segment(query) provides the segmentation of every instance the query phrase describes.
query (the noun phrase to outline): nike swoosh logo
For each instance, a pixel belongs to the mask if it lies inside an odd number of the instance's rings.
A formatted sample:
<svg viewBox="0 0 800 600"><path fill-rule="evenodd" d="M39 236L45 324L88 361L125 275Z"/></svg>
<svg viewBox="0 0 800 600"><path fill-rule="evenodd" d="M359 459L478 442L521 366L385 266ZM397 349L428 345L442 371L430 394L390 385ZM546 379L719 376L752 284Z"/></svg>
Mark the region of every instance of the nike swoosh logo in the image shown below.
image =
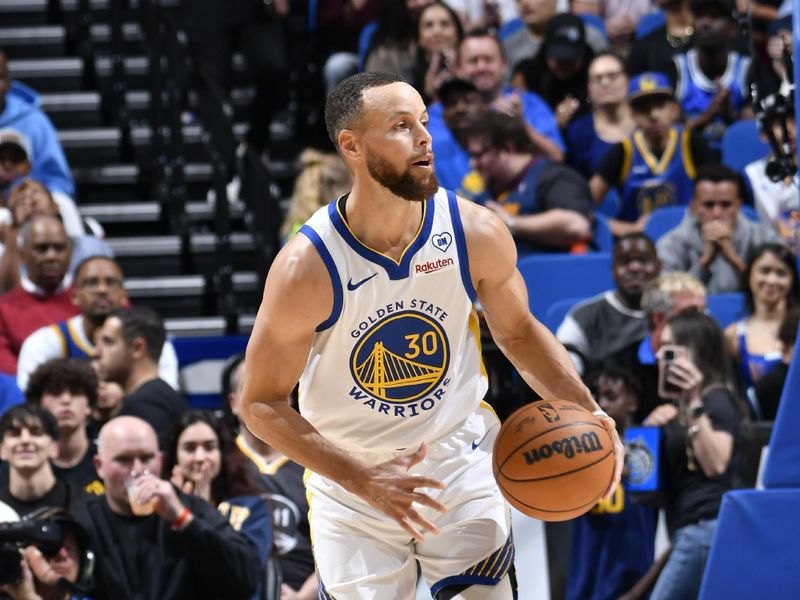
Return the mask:
<svg viewBox="0 0 800 600"><path fill-rule="evenodd" d="M375 277L379 273L375 273L355 283L352 282L352 279L348 279L347 288L349 291L353 291L357 289L362 285L371 279Z"/></svg>
<svg viewBox="0 0 800 600"><path fill-rule="evenodd" d="M483 440L485 439L486 435L488 435L488 431L481 439L476 442L474 440L472 443L472 449L474 450L478 448Z"/></svg>

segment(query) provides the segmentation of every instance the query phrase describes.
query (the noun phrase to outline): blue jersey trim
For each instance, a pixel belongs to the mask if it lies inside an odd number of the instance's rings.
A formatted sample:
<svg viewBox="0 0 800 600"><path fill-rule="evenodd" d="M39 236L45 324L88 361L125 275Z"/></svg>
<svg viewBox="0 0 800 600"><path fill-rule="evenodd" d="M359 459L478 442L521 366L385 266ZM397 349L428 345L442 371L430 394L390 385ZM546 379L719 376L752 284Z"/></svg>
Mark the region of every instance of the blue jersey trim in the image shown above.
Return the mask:
<svg viewBox="0 0 800 600"><path fill-rule="evenodd" d="M335 228L345 241L358 255L384 269L391 280L405 279L409 276L411 262L416 254L428 240L432 228L435 206L433 198L429 198L424 204L424 219L421 227L416 237L405 250L399 263L392 259L370 248L357 239L351 231L339 212L338 207L338 202L331 203L328 208L329 217Z"/></svg>
<svg viewBox="0 0 800 600"><path fill-rule="evenodd" d="M333 287L334 299L333 307L330 316L322 323L317 326L316 331L321 332L331 327L338 319L341 313L343 301L343 293L340 275L333 259L321 238L317 232L307 225L303 225L298 232L305 235L312 243L322 259L329 273Z"/></svg>
<svg viewBox="0 0 800 600"><path fill-rule="evenodd" d="M459 264L462 282L469 298L474 303L477 298L477 294L472 283L471 276L469 269L469 261L465 236L462 223L460 217L457 198L454 192L448 190L447 193L451 219L455 236L457 250L459 258Z"/></svg>

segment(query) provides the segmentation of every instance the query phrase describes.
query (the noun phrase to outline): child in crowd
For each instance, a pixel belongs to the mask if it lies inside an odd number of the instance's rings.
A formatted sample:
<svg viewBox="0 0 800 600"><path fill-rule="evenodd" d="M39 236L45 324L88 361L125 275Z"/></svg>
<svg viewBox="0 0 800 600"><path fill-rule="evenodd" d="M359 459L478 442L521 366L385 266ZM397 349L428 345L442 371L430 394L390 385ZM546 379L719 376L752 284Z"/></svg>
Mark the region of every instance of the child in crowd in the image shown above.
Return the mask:
<svg viewBox="0 0 800 600"><path fill-rule="evenodd" d="M617 216L608 223L616 236L643 231L649 213L663 206L688 205L692 197L692 181L695 176L697 166L713 161L713 156L703 140L676 124L680 116L680 108L675 99L672 87L664 73L647 72L634 77L630 83L628 96L636 128L631 136L612 147L605 156L590 181L593 199L597 203L602 202L611 187L618 187L621 199L621 207Z"/></svg>
<svg viewBox="0 0 800 600"><path fill-rule="evenodd" d="M657 575L657 568L653 567L658 510L650 506L632 502L624 485L620 485L609 500L601 500L590 512L574 520L568 580L567 600L605 600L642 597L653 584ZM629 371L612 367L607 367L587 375L586 383L600 407L614 419L621 438L638 406L639 384Z"/></svg>

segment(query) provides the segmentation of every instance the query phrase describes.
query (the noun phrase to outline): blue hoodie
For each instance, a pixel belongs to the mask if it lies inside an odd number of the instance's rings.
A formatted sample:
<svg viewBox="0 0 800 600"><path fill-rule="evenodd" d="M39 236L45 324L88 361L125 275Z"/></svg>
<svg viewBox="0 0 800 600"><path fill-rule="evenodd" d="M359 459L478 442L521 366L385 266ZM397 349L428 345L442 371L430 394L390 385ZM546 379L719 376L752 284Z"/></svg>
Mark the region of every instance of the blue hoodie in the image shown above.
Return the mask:
<svg viewBox="0 0 800 600"><path fill-rule="evenodd" d="M5 98L5 107L0 116L0 128L13 128L28 137L31 143L32 161L32 170L29 177L40 181L52 192L60 192L74 199L74 184L67 161L53 125L49 119L40 108L40 99L38 93L18 81L12 81L11 87Z"/></svg>

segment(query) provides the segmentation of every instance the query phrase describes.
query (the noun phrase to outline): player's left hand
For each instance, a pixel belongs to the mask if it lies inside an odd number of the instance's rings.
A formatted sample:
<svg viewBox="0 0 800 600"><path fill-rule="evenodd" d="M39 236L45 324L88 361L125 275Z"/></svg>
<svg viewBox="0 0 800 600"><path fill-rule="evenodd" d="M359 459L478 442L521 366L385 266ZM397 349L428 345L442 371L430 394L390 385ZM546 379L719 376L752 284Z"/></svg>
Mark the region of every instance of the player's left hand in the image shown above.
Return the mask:
<svg viewBox="0 0 800 600"><path fill-rule="evenodd" d="M446 512L446 507L426 494L418 491L418 488L444 489L444 484L438 480L408 473L411 468L423 460L427 451L425 443L413 454L393 459L366 469L356 486L352 491L360 496L372 506L397 522L416 541L423 541L422 529L438 534L438 528L415 509L414 504L431 508L440 512Z"/></svg>
<svg viewBox="0 0 800 600"><path fill-rule="evenodd" d="M614 419L607 415L595 415L597 416L611 438L612 442L615 460L615 465L612 480L603 497L604 500L610 500L621 480L625 459L625 449L619 437Z"/></svg>

